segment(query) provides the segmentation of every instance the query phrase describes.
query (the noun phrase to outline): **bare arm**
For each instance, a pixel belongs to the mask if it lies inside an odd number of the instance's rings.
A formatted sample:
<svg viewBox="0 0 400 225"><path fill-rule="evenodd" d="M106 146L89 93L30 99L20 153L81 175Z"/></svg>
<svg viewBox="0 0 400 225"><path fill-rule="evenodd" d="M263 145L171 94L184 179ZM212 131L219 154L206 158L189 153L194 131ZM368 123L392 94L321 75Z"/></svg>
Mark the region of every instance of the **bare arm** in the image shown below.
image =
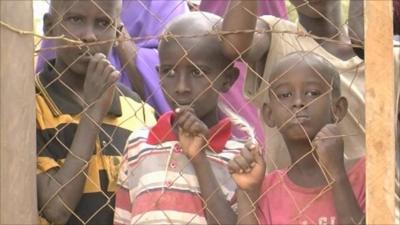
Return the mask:
<svg viewBox="0 0 400 225"><path fill-rule="evenodd" d="M196 157L192 159L192 164L196 172L196 176L197 176L200 187L202 198L205 200L207 224L236 224L236 215L233 211L229 203L223 193L217 180L216 179L211 167L210 163L206 156L204 152L200 152Z"/></svg>
<svg viewBox="0 0 400 225"><path fill-rule="evenodd" d="M215 176L205 152L206 151L207 143L204 137L208 137L208 128L203 122L196 117L193 110L189 108L183 109L181 108L177 113L176 120L180 130L179 133L179 139L184 153L191 162L194 168L199 184L202 198L205 202L205 212L208 225L209 224L236 224L236 215L233 211L229 203L226 199Z"/></svg>
<svg viewBox="0 0 400 225"><path fill-rule="evenodd" d="M348 18L348 25L349 35L351 39L352 44L355 45L353 48L357 55L363 58L364 54L364 2L361 0L350 0Z"/></svg>
<svg viewBox="0 0 400 225"><path fill-rule="evenodd" d="M96 139L99 132L99 127L111 104L115 85L113 84L118 80L119 74L106 60L104 55L96 54L90 62L84 88L84 98L88 104L97 102L87 110L86 114L83 115L79 124L70 148L70 151L66 157L64 164L58 169L53 169L45 173L39 174L37 178L38 186L38 195L39 207L44 208L43 212L47 220L56 224L65 224L68 220L71 214L71 210L74 210L81 198L85 181L85 177L83 173L86 169L88 162L92 157Z"/></svg>
<svg viewBox="0 0 400 225"><path fill-rule="evenodd" d="M326 124L319 132L313 142L315 146L320 162L325 168L326 173L331 176L330 178L334 180L333 187L333 191L334 203L337 214L338 224L365 224L365 215L359 205L355 196L350 182L348 178L344 163L344 149L343 138L336 138L341 136L338 126L335 124Z"/></svg>
<svg viewBox="0 0 400 225"><path fill-rule="evenodd" d="M134 42L131 38L129 34L124 27L123 27L121 40L116 48L117 53L121 63L123 70L126 71L129 80L132 86L132 90L138 94L141 98L144 102L146 99L143 82L142 80L142 76L137 69L136 63L137 51L136 46Z"/></svg>
<svg viewBox="0 0 400 225"><path fill-rule="evenodd" d="M254 62L266 54L269 48L270 33L264 32L270 28L265 22L257 19L257 1L250 0L238 1L230 0L229 9L224 18L222 30L225 34L223 40L223 49L224 53L229 59L234 60L241 56L246 62ZM241 32L235 33L236 31L255 30L253 29L264 31L260 33L256 32Z"/></svg>
<svg viewBox="0 0 400 225"><path fill-rule="evenodd" d="M238 207L238 219L237 224L241 224L245 225L250 224L259 224L260 222L256 211L260 194L260 192L265 173L266 167L264 160L260 154L257 145L248 142L242 150L240 154L230 161L228 167L230 172L238 187L237 191Z"/></svg>
<svg viewBox="0 0 400 225"><path fill-rule="evenodd" d="M334 202L338 218L338 224L365 224L365 215L359 206L353 191L351 185L343 166L342 170L332 173L333 178L335 181L333 185L333 190Z"/></svg>

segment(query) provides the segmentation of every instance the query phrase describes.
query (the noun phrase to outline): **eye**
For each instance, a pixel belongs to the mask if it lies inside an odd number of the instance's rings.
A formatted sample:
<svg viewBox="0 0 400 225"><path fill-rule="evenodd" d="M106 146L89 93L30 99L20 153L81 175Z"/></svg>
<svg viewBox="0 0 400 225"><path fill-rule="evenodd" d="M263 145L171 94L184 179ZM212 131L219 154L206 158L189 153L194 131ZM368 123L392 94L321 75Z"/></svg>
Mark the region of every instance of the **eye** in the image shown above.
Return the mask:
<svg viewBox="0 0 400 225"><path fill-rule="evenodd" d="M75 24L80 24L84 22L84 18L80 16L71 16L67 18L67 21L72 23Z"/></svg>
<svg viewBox="0 0 400 225"><path fill-rule="evenodd" d="M195 68L197 69L192 70L190 75L194 77L202 77L203 76L203 72L199 69Z"/></svg>
<svg viewBox="0 0 400 225"><path fill-rule="evenodd" d="M99 19L101 20L97 20L97 25L100 27L106 28L110 26L112 22L113 21L111 21L108 19Z"/></svg>
<svg viewBox="0 0 400 225"><path fill-rule="evenodd" d="M164 76L169 77L173 77L175 76L175 72L173 68L162 68L160 71L161 75Z"/></svg>
<svg viewBox="0 0 400 225"><path fill-rule="evenodd" d="M292 96L292 93L290 92L278 92L277 95L278 99L283 99L288 98Z"/></svg>
<svg viewBox="0 0 400 225"><path fill-rule="evenodd" d="M305 95L310 97L314 97L319 96L321 95L321 91L317 90L309 90L311 91L306 91Z"/></svg>

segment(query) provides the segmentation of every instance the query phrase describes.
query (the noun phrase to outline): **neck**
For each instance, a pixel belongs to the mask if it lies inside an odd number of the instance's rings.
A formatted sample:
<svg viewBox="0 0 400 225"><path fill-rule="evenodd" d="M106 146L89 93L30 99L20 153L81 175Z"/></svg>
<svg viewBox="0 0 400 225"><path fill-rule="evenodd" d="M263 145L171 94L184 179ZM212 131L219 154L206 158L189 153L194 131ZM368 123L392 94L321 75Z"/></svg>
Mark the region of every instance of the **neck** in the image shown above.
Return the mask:
<svg viewBox="0 0 400 225"><path fill-rule="evenodd" d="M350 40L342 26L340 17L341 13L340 7L335 7L331 6L334 8L326 11L329 13L322 18L311 18L306 16L302 14L299 14L299 22L307 31L313 35L323 38L328 38L334 41L328 41L321 39L316 39L317 42L327 51L333 55L343 60L347 60L355 56L354 50L350 44Z"/></svg>
<svg viewBox="0 0 400 225"><path fill-rule="evenodd" d="M294 164L295 162L297 168L300 169L313 169L318 167L318 163L316 161L316 157L315 153L312 153L312 147L307 139L303 139L305 140L293 141L286 141L289 152L291 159L292 164Z"/></svg>
<svg viewBox="0 0 400 225"><path fill-rule="evenodd" d="M60 80L68 86L67 87L71 88L74 92L80 96L82 96L84 83L85 79L85 74L79 74L71 70L72 69L65 64L65 63L60 60L56 60L55 67L55 71L53 71L57 77L61 73ZM56 70L57 71L59 72L57 74ZM77 97L76 94L75 97Z"/></svg>
<svg viewBox="0 0 400 225"><path fill-rule="evenodd" d="M210 128L217 124L219 122L220 118L217 108L216 108L210 112L206 115L201 118L200 119L206 124L208 128Z"/></svg>
<svg viewBox="0 0 400 225"><path fill-rule="evenodd" d="M286 142L287 144L292 163L292 167L287 173L290 180L296 184L305 187L320 187L326 184L327 182L322 170L317 161L317 156L314 151L311 151L311 146L307 139L302 141Z"/></svg>
<svg viewBox="0 0 400 225"><path fill-rule="evenodd" d="M317 36L322 37L334 38L336 40L340 40L340 36L344 35L342 34L337 36L338 32L342 32L340 14L341 16L340 7L336 8L328 11L327 15L324 16L326 17L314 18L308 17L302 14L299 14L299 21L302 26L310 33Z"/></svg>

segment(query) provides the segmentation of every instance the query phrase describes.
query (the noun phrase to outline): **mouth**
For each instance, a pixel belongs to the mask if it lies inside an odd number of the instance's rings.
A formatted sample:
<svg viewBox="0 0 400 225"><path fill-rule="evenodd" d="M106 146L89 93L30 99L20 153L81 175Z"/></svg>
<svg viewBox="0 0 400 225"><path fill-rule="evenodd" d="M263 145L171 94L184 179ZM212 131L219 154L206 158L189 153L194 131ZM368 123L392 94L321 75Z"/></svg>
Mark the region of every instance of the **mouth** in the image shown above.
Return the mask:
<svg viewBox="0 0 400 225"><path fill-rule="evenodd" d="M192 107L193 109L194 106L195 105L191 103L193 102L178 102L175 104L179 107Z"/></svg>
<svg viewBox="0 0 400 225"><path fill-rule="evenodd" d="M304 124L310 121L310 117L306 115L301 115L297 114L293 120L293 123L300 124Z"/></svg>

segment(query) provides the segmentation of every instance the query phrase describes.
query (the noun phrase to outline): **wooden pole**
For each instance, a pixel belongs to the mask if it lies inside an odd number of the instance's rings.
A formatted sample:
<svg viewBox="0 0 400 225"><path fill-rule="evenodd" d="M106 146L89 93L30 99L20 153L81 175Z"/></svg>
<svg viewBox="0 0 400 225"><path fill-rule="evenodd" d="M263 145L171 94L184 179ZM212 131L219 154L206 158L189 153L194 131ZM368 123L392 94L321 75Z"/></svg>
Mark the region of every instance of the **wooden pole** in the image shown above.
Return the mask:
<svg viewBox="0 0 400 225"><path fill-rule="evenodd" d="M33 58L34 44L32 35L21 35L11 30L0 24L0 176L1 185L0 188L0 224L38 224L37 212L36 189L36 162L35 129L35 109L34 86L34 63ZM0 21L22 30L33 31L33 13L32 0L22 1L0 0Z"/></svg>
<svg viewBox="0 0 400 225"><path fill-rule="evenodd" d="M394 202L395 160L395 119L394 115L395 109L394 73L393 50L392 1L388 0L379 1L365 0L365 42L366 56L365 60L366 94L366 142L367 150L366 173L366 191L367 195L366 202L366 224L395 224L394 216L395 208Z"/></svg>

